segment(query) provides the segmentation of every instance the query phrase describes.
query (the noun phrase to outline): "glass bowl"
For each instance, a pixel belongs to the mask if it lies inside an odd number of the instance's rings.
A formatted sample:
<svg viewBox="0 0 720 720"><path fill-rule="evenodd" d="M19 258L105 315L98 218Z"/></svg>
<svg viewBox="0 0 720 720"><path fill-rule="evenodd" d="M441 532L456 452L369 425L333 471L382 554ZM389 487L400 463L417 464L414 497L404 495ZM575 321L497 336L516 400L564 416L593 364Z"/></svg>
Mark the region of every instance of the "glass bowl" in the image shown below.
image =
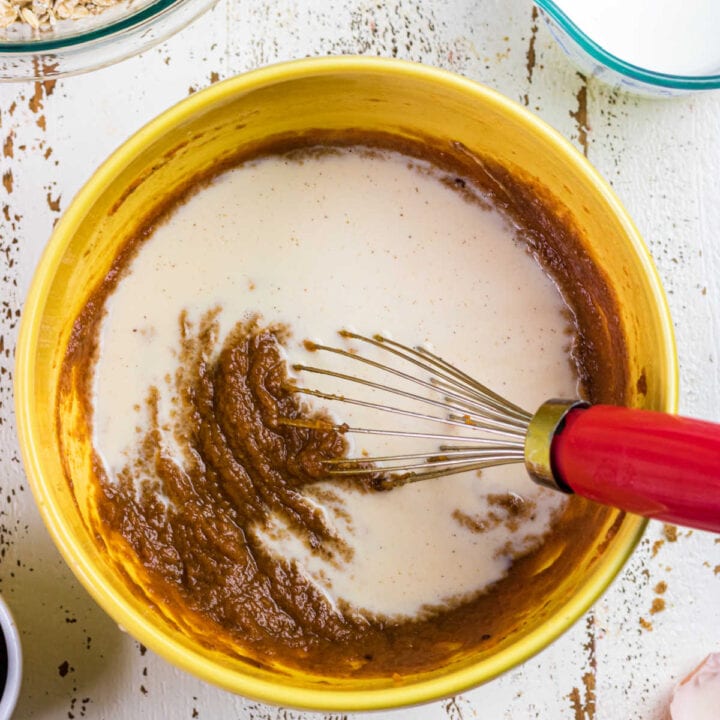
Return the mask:
<svg viewBox="0 0 720 720"><path fill-rule="evenodd" d="M705 91L720 88L720 73L708 75L676 75L653 71L630 63L604 49L575 24L552 0L535 0L553 36L568 57L586 74L595 76L612 86L638 94L659 97L671 97L697 91Z"/></svg>
<svg viewBox="0 0 720 720"><path fill-rule="evenodd" d="M16 22L4 28L0 27L0 81L41 80L76 74L108 65L136 54L160 42L184 27L215 4L218 0L121 0L116 4L106 8L102 12L75 19L58 20L51 30L34 32L29 24ZM52 7L53 0L47 0Z"/></svg>

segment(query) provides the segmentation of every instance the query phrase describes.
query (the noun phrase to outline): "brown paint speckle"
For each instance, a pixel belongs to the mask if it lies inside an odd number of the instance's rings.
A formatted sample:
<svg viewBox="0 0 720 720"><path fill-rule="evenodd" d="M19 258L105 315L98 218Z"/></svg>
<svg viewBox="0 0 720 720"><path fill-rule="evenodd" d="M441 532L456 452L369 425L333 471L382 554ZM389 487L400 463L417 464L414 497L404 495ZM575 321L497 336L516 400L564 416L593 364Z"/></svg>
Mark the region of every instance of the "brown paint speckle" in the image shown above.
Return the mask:
<svg viewBox="0 0 720 720"><path fill-rule="evenodd" d="M3 147L3 154L5 157L12 158L14 157L14 132L10 131L7 136L4 142Z"/></svg>
<svg viewBox="0 0 720 720"><path fill-rule="evenodd" d="M639 620L639 623L642 629L648 631L652 631L653 629L653 624L648 621L644 618L642 616Z"/></svg>
<svg viewBox="0 0 720 720"><path fill-rule="evenodd" d="M588 118L587 95L587 77L581 73L576 74L581 79L582 83L576 94L577 106L577 110L569 112L570 117L575 120L579 143L586 157L588 154L588 133L589 129Z"/></svg>
<svg viewBox="0 0 720 720"><path fill-rule="evenodd" d="M465 716L463 712L462 699L455 696L444 702L442 707L447 716L448 720L465 720Z"/></svg>
<svg viewBox="0 0 720 720"><path fill-rule="evenodd" d="M51 211L56 212L60 212L60 200L61 196L59 195L54 200L52 197L50 192L48 191L46 196L48 205Z"/></svg>
<svg viewBox="0 0 720 720"><path fill-rule="evenodd" d="M13 175L11 169L2 174L2 182L8 194L11 194L13 190L13 184L14 180Z"/></svg>
<svg viewBox="0 0 720 720"><path fill-rule="evenodd" d="M664 598L657 597L653 599L650 611L650 615L654 615L665 610L666 605Z"/></svg>
<svg viewBox="0 0 720 720"><path fill-rule="evenodd" d="M677 526L669 524L664 524L663 529L663 533L667 541L672 542L676 542L678 538L678 530Z"/></svg>
<svg viewBox="0 0 720 720"><path fill-rule="evenodd" d="M592 672L587 672L583 674L583 683L585 690L584 704L583 709L587 720L593 720L596 716L595 710L596 706L595 693L596 679L593 668Z"/></svg>
<svg viewBox="0 0 720 720"><path fill-rule="evenodd" d="M656 584L655 588L655 592L658 594L663 594L666 592L667 588L667 584L665 581L661 581Z"/></svg>
<svg viewBox="0 0 720 720"><path fill-rule="evenodd" d="M40 113L44 107L44 99L53 94L55 88L56 82L55 80L46 80L41 82L35 82L33 95L28 102L28 106L33 113Z"/></svg>
<svg viewBox="0 0 720 720"><path fill-rule="evenodd" d="M594 615L590 615L586 620L586 634L587 640L583 645L588 657L588 669L582 676L583 687L582 692L578 687L574 687L568 695L574 714L575 720L596 720L596 669L597 663L595 653L595 622Z"/></svg>
<svg viewBox="0 0 720 720"><path fill-rule="evenodd" d="M33 113L37 113L42 109L43 105L43 90L41 82L34 82L34 92L28 103L29 108Z"/></svg>
<svg viewBox="0 0 720 720"><path fill-rule="evenodd" d="M537 20L539 15L537 7L533 5L531 19L532 23L531 28L531 32L526 53L526 60L527 82L530 86L533 78L534 69L536 65L536 51L535 47L538 28ZM529 106L529 97L527 92L523 97L524 105Z"/></svg>
<svg viewBox="0 0 720 720"><path fill-rule="evenodd" d="M574 687L568 695L574 714L574 720L585 720L586 716L584 714L579 687Z"/></svg>

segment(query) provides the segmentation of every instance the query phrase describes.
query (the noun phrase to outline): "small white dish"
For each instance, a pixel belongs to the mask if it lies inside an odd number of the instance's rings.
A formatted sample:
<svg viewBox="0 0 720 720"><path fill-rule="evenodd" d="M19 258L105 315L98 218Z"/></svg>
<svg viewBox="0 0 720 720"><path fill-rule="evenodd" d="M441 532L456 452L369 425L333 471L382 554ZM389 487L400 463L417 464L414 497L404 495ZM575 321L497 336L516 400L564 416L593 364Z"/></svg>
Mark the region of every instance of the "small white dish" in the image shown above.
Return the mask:
<svg viewBox="0 0 720 720"><path fill-rule="evenodd" d="M3 634L0 640L4 644L6 659L6 667L0 666L0 686L4 684L0 698L0 720L9 720L15 708L19 694L22 676L22 652L18 630L12 615L7 605L0 595L0 628ZM2 648L0 648L0 657L2 657Z"/></svg>

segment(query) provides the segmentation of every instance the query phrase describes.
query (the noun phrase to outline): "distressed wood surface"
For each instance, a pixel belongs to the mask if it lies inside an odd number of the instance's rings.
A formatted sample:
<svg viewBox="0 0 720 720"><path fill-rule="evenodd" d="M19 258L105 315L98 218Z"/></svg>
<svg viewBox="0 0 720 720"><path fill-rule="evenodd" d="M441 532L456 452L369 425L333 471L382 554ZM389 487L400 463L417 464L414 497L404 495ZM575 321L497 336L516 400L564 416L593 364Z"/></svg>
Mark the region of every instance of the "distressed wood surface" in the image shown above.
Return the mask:
<svg viewBox="0 0 720 720"><path fill-rule="evenodd" d="M80 186L111 151L148 120L188 94L222 78L271 62L313 55L352 53L401 57L443 67L488 84L535 111L581 149L615 188L649 245L666 288L676 328L681 370L682 412L720 421L720 182L720 93L662 101L625 96L584 78L564 59L530 0L222 0L215 9L165 44L110 68L55 82L0 85L0 542L0 591L13 609L22 634L25 655L24 682L15 718L244 718L255 720L339 719L265 706L227 693L176 670L123 633L80 587L54 548L34 506L19 458L12 406L13 353L22 303L33 271L54 224ZM651 523L644 540L610 590L569 632L535 658L485 686L435 704L380 714L396 720L547 718L562 720L661 720L673 684L709 652L720 650L720 537Z"/></svg>

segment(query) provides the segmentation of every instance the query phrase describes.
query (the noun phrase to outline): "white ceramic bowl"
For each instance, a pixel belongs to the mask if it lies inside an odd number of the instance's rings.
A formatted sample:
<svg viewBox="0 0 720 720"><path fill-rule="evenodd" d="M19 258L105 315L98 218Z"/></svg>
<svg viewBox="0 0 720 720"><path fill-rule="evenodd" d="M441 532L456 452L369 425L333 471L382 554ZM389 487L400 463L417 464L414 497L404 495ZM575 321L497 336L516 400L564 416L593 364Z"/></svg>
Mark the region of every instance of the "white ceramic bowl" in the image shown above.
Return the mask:
<svg viewBox="0 0 720 720"><path fill-rule="evenodd" d="M0 595L0 628L2 632L7 658L7 672L5 677L4 687L0 696L0 720L9 720L15 708L19 694L22 676L22 652L18 630L12 615L4 600Z"/></svg>

